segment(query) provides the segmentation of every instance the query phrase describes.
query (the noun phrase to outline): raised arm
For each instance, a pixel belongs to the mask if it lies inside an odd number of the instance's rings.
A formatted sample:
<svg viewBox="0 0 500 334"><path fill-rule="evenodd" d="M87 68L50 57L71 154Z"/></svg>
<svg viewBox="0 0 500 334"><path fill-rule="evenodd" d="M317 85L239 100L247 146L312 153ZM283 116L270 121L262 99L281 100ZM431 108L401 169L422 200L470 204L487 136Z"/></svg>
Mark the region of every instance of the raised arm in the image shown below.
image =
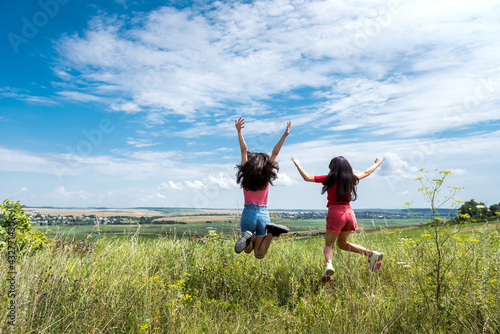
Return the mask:
<svg viewBox="0 0 500 334"><path fill-rule="evenodd" d="M360 180L367 177L368 176L385 160L385 158L379 157L377 157L374 164L363 172L356 174L355 174L358 178Z"/></svg>
<svg viewBox="0 0 500 334"><path fill-rule="evenodd" d="M306 172L304 170L301 166L299 162L296 158L291 158L291 159L297 168L300 174L306 182L315 182L314 177Z"/></svg>
<svg viewBox="0 0 500 334"><path fill-rule="evenodd" d="M243 129L245 124L244 119L240 117L238 120L235 120L235 126L237 130L240 148L241 154L241 166L243 166L247 161L247 146L243 137L242 131L242 127Z"/></svg>
<svg viewBox="0 0 500 334"><path fill-rule="evenodd" d="M271 162L277 161L276 160L276 159L284 143L286 138L289 134L291 125L291 123L289 120L287 123L286 129L284 133L281 138L275 146L272 152L271 158Z"/></svg>

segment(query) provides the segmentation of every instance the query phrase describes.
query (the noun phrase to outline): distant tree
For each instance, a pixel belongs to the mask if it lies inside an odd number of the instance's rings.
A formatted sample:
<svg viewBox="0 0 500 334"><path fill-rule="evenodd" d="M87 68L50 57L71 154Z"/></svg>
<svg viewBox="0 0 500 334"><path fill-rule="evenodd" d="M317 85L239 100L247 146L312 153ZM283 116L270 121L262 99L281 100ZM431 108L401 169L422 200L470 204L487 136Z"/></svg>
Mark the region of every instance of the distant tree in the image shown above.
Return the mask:
<svg viewBox="0 0 500 334"><path fill-rule="evenodd" d="M484 202L477 202L473 199L469 200L471 201L466 201L458 210L459 214L455 220L459 223L463 223L469 221L478 222L485 221L491 214L491 209L489 211Z"/></svg>
<svg viewBox="0 0 500 334"><path fill-rule="evenodd" d="M500 216L500 203L498 203L490 206L488 214L491 216Z"/></svg>

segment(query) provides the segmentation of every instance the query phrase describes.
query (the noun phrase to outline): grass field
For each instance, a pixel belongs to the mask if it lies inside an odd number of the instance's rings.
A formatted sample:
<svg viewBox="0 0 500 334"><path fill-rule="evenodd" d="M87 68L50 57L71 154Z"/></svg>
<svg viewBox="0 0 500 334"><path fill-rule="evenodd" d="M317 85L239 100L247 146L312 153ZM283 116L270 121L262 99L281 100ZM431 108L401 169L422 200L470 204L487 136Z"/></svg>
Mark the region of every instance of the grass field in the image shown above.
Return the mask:
<svg viewBox="0 0 500 334"><path fill-rule="evenodd" d="M359 232L352 235L353 242L385 253L382 269L374 273L369 272L366 260L361 255L339 251L334 254L335 273L331 283L322 283L320 279L323 268L323 236L311 236L299 239L289 236L275 239L265 259L257 260L252 255L235 254L233 250L236 234L197 238L172 236L149 239L127 236L117 239L105 235L75 243L53 240L49 246L34 255L20 255L16 268L17 295L15 299L17 310L16 333L253 333L264 331L270 333L497 333L500 329L500 249L499 223L488 226L464 226L461 232L452 227L443 227L440 233L452 235L445 247L446 260L450 265L443 280L441 304L436 308L433 301L435 282L432 230L420 228L382 230L370 234ZM0 273L0 288L5 292L7 265L4 260ZM6 313L2 312L0 331L9 332ZM8 300L3 293L0 297L0 308L7 309Z"/></svg>
<svg viewBox="0 0 500 334"><path fill-rule="evenodd" d="M186 224L146 224L140 225L136 224L124 225L99 225L100 232L106 234L133 234L137 233L142 236L162 236L176 234L185 234L190 236L201 237L209 234L209 228L215 228L218 233L231 234L239 232L239 217L229 216L203 216L192 215L188 216L177 216L164 219L186 222ZM78 225L74 226L60 225L53 225L49 226L36 226L34 227L44 232L50 230L49 235L53 237L59 235L73 236L80 238L86 234L97 231L97 225ZM292 233L298 232L325 230L325 219L296 220L280 218L272 218L273 222L286 225L290 227ZM358 225L365 228L398 227L405 226L416 222L409 219L358 219Z"/></svg>

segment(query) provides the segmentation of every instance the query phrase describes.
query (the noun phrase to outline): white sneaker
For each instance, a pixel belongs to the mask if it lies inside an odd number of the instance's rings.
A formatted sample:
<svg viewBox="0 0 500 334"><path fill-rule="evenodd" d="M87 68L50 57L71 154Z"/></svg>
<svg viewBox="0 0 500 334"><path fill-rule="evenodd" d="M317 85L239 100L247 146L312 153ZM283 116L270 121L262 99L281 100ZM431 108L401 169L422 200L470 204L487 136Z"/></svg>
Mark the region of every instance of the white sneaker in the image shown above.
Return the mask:
<svg viewBox="0 0 500 334"><path fill-rule="evenodd" d="M370 264L370 265L372 272L376 271L377 270L381 267L381 262L380 262L383 258L384 255L385 254L374 251L370 257L368 257L368 261Z"/></svg>
<svg viewBox="0 0 500 334"><path fill-rule="evenodd" d="M334 273L334 269L331 263L327 263L323 276L332 276Z"/></svg>

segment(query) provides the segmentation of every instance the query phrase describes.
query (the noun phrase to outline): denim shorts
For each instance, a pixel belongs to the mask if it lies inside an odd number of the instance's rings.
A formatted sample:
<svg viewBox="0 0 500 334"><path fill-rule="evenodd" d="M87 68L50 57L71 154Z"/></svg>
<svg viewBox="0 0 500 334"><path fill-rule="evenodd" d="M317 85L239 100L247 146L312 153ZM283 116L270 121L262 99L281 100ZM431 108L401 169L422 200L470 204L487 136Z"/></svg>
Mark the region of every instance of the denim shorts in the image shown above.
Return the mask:
<svg viewBox="0 0 500 334"><path fill-rule="evenodd" d="M328 213L326 219L327 222L326 227L327 230L330 230L336 233L340 233L343 231L357 231L358 227L355 215L350 205L349 204L345 205L332 205L328 207Z"/></svg>
<svg viewBox="0 0 500 334"><path fill-rule="evenodd" d="M255 236L262 237L267 234L266 224L270 223L270 220L266 205L249 204L245 204L241 217L240 225L241 233L248 231L252 232Z"/></svg>

